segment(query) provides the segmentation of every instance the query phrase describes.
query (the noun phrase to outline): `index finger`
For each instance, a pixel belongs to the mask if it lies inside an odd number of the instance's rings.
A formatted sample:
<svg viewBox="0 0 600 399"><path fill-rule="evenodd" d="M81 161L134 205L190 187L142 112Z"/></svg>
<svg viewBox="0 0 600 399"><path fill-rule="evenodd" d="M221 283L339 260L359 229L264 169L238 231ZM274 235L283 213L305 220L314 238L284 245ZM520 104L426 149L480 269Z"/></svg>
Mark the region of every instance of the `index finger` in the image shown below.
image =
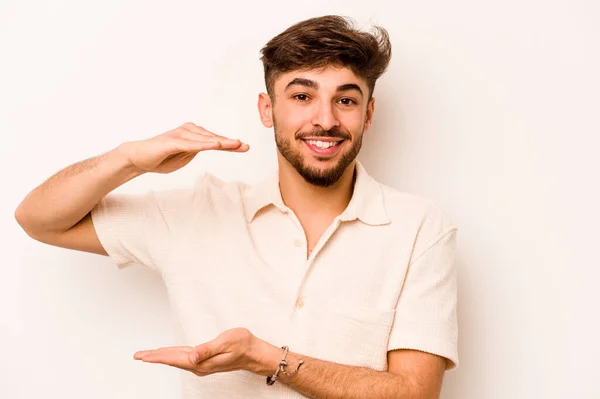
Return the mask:
<svg viewBox="0 0 600 399"><path fill-rule="evenodd" d="M240 143L240 145L236 148L225 148L222 146L219 148L216 149L220 151L237 152L246 152L249 150L250 146L246 143Z"/></svg>
<svg viewBox="0 0 600 399"><path fill-rule="evenodd" d="M219 139L220 141L225 140L235 140L229 138L225 136L219 135L202 127L194 125L183 125L182 127L187 130L193 133L200 134L204 136L209 136L212 138Z"/></svg>

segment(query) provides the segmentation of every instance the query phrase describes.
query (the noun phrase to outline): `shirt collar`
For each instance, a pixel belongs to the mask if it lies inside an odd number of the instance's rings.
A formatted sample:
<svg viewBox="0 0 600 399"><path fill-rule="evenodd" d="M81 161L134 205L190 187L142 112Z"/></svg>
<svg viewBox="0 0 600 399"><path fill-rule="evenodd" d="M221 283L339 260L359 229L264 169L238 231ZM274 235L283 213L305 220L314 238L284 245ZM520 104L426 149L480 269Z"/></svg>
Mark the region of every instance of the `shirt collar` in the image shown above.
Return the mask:
<svg viewBox="0 0 600 399"><path fill-rule="evenodd" d="M352 197L348 205L340 216L340 221L350 221L358 219L364 223L371 225L382 225L390 223L389 217L386 211L381 185L369 175L361 163L356 161L356 178ZM253 220L259 211L268 206L272 205L284 213L290 210L284 203L279 188L279 175L276 171L263 181L248 188L245 194L244 207L246 219L249 223Z"/></svg>
<svg viewBox="0 0 600 399"><path fill-rule="evenodd" d="M259 211L270 205L277 207L280 211L285 212L288 210L283 201L279 187L279 174L277 170L276 172L270 175L264 180L247 188L247 189L244 195L244 210L247 222L251 222Z"/></svg>

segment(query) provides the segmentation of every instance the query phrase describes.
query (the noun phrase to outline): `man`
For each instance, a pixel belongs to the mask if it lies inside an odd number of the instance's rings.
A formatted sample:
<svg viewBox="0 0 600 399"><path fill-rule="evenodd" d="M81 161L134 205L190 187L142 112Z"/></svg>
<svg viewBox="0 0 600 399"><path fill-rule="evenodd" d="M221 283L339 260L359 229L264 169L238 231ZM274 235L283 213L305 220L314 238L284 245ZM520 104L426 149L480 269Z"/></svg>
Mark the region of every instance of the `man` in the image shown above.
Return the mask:
<svg viewBox="0 0 600 399"><path fill-rule="evenodd" d="M110 152L66 168L28 194L16 211L16 219L31 237L52 245L111 256L120 268L138 262L162 274L187 345L136 352L135 359L178 367L184 370L183 392L185 398L438 398L445 370L457 366L456 275L454 260L456 229L431 201L390 189L371 178L356 158L374 114L374 84L390 62L391 48L386 31L379 27L373 34L355 30L347 20L333 15L299 22L271 40L262 50L267 92L259 94L258 107L262 124L274 129L278 152L278 171L272 178L253 186L237 182L224 182L207 173L190 189L151 192L144 196L118 195L110 192L135 177L148 172L169 173L186 165L200 152L210 150L246 152L248 144L212 133L191 122L147 140L123 143Z"/></svg>

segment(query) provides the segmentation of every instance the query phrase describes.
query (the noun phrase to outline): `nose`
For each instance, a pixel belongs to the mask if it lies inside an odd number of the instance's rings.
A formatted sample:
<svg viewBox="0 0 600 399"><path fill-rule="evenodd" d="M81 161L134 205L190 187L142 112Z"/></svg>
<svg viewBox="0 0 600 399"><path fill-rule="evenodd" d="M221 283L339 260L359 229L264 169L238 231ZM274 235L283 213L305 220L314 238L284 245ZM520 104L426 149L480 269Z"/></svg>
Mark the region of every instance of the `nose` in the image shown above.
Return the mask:
<svg viewBox="0 0 600 399"><path fill-rule="evenodd" d="M335 110L332 105L332 104L326 101L322 101L317 103L314 113L313 112L312 124L316 126L320 126L323 130L327 131L334 127L336 127L340 125L339 121L336 115Z"/></svg>

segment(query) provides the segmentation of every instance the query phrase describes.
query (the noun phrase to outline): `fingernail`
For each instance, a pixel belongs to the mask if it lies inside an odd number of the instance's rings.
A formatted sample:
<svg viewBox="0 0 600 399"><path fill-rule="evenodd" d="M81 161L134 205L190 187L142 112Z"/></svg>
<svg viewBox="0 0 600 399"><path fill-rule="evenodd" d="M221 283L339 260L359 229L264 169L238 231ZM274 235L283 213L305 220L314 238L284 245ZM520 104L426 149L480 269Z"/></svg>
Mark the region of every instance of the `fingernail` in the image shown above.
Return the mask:
<svg viewBox="0 0 600 399"><path fill-rule="evenodd" d="M192 364L196 364L198 362L199 358L199 357L198 353L194 352L190 354L190 360Z"/></svg>

